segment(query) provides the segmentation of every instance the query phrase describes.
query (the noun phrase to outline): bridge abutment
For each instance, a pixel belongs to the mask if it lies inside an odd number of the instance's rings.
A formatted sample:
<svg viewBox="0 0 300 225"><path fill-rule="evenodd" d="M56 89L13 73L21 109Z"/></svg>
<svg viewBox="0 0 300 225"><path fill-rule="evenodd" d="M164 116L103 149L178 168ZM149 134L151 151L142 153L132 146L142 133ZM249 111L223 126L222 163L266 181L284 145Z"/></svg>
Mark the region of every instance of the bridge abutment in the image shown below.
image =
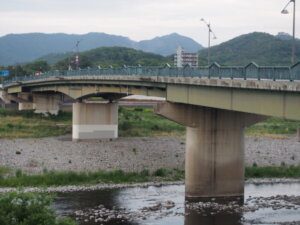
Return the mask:
<svg viewBox="0 0 300 225"><path fill-rule="evenodd" d="M172 120L180 124L187 126L186 133L186 147L185 170L185 186L186 198L189 200L196 200L200 198L221 197L242 197L244 194L244 127L248 126L266 118L267 117L252 114L191 105L172 103L164 103L157 106L156 113Z"/></svg>
<svg viewBox="0 0 300 225"><path fill-rule="evenodd" d="M72 133L72 137L74 141L83 140L92 140L103 139L118 138L118 103L73 103L73 118Z"/></svg>

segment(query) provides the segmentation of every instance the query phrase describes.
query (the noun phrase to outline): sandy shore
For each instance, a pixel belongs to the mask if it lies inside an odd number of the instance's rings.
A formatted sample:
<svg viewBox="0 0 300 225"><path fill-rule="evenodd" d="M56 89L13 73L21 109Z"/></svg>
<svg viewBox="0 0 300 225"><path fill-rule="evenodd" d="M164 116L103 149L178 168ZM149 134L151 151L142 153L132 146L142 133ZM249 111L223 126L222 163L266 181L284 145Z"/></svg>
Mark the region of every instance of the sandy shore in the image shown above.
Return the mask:
<svg viewBox="0 0 300 225"><path fill-rule="evenodd" d="M153 171L159 168L166 168L171 169L175 168L184 169L185 139L181 137L153 137L131 138L119 138L113 141L93 142L72 142L70 137L52 137L54 138L30 139L2 139L0 142L0 166L19 168L28 173L40 173L45 169L49 170L66 171L95 171L100 169L107 170L121 169L127 171L139 171L145 169ZM299 165L300 159L300 144L295 138L285 139L274 139L262 137L246 137L245 144L245 162L246 166L252 166L255 162L258 166L275 165Z"/></svg>

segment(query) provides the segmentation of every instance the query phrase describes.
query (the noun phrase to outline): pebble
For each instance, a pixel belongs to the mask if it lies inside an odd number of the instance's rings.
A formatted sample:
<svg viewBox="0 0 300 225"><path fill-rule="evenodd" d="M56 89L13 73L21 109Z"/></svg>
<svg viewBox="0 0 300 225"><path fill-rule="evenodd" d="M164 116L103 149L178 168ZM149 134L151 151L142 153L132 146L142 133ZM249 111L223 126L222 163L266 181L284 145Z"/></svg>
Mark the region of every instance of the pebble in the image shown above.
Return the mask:
<svg viewBox="0 0 300 225"><path fill-rule="evenodd" d="M226 204L222 203L218 203L217 199L210 199L214 201L206 202L192 202L194 203L185 202L185 209L190 210L184 213L180 213L169 209L176 207L176 203L170 200L161 202L157 202L151 205L135 210L130 209L113 207L109 209L102 205L92 208L81 210L74 212L74 216L76 216L76 220L85 221L105 222L118 221L133 221L137 222L152 217L158 220L168 216L189 216L191 211L195 212L204 216L214 216L221 213L222 215L225 213L232 214L237 213L254 212L260 209L267 208L271 208L275 210L283 209L296 210L300 209L300 196L290 195L292 196L284 195L275 195L277 196L263 197L249 197L243 205L235 201L226 202ZM296 221L288 224L300 224ZM102 213L98 213L100 208Z"/></svg>

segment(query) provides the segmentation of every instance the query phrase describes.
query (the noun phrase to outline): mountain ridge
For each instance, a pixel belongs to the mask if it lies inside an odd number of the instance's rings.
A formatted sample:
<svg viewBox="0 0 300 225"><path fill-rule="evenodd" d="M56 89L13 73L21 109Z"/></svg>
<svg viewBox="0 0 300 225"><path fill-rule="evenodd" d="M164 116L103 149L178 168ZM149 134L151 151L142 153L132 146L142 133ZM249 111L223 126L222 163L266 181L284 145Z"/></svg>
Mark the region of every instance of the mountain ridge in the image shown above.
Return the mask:
<svg viewBox="0 0 300 225"><path fill-rule="evenodd" d="M134 41L129 38L124 36L107 34L102 32L92 32L85 34L74 34L56 33L50 34L40 33L36 33L14 34L10 34L0 37L0 65L9 65L19 63L34 61L41 57L51 53L63 53L75 51L75 46L78 40L82 40L79 46L79 51L85 51L101 47L126 47L162 55L170 55L176 52L176 49L179 44L188 51L192 51L196 52L204 47L192 39L175 33L158 37L148 40Z"/></svg>

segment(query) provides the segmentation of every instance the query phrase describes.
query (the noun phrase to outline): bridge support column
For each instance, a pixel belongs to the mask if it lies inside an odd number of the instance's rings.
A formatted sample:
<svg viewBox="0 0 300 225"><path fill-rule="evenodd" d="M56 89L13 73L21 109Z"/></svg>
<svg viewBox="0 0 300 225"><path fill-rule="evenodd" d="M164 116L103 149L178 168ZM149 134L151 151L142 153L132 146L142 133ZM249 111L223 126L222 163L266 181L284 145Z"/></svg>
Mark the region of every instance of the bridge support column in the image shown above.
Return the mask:
<svg viewBox="0 0 300 225"><path fill-rule="evenodd" d="M158 104L156 109L156 113L172 120L180 124L187 126L186 133L185 184L186 199L191 200L196 200L200 198L221 197L235 197L244 195L244 127L248 126L266 118L265 116L211 108L183 104L169 103Z"/></svg>
<svg viewBox="0 0 300 225"><path fill-rule="evenodd" d="M75 103L73 105L73 125L72 136L73 140L92 140L112 138L118 138L118 103Z"/></svg>
<svg viewBox="0 0 300 225"><path fill-rule="evenodd" d="M41 113L46 114L48 113L53 115L57 115L59 111L59 104L61 101L61 95L55 94L33 94L33 109L35 109L35 113Z"/></svg>
<svg viewBox="0 0 300 225"><path fill-rule="evenodd" d="M59 104L62 100L61 99L61 95L55 94L44 94L20 93L19 92L18 97L15 98L18 103L19 107L18 106L19 110L36 110L33 112L37 113L41 113L45 114L49 113L50 114L57 115L59 111Z"/></svg>
<svg viewBox="0 0 300 225"><path fill-rule="evenodd" d="M26 93L20 92L22 93L18 93L17 96L14 96L14 101L18 102L18 109L19 111L26 110L32 110L34 109L34 105L32 101L32 95L30 93Z"/></svg>

